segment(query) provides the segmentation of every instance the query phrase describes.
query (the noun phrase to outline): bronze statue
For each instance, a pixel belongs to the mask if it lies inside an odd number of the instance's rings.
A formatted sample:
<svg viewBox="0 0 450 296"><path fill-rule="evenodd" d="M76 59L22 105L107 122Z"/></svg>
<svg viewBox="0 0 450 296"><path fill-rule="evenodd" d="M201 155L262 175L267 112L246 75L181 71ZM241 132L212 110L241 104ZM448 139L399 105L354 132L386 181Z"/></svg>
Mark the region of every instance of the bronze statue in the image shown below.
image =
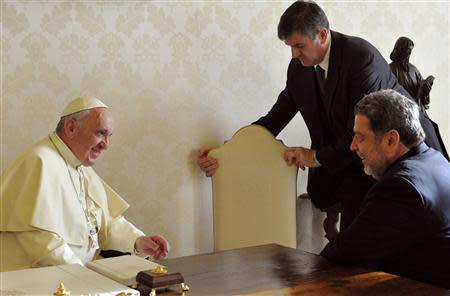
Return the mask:
<svg viewBox="0 0 450 296"><path fill-rule="evenodd" d="M391 70L397 78L398 82L403 86L423 110L429 108L430 100L429 94L433 85L434 77L431 75L424 79L417 68L409 62L409 60L414 44L412 40L406 37L399 37L396 42L393 50L390 55L392 62L390 65Z"/></svg>

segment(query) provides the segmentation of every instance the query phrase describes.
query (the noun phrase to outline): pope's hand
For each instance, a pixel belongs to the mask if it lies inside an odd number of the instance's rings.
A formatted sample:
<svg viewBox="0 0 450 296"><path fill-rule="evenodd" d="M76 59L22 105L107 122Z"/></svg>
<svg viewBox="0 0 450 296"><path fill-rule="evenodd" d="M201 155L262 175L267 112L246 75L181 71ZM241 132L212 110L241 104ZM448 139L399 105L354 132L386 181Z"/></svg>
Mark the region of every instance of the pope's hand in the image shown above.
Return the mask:
<svg viewBox="0 0 450 296"><path fill-rule="evenodd" d="M200 168L205 174L207 177L211 177L215 172L219 166L218 160L215 158L208 156L210 149L200 149L197 154L198 158L197 159L197 163Z"/></svg>
<svg viewBox="0 0 450 296"><path fill-rule="evenodd" d="M150 255L156 260L164 258L167 256L170 250L170 246L168 242L164 237L157 235L153 236L142 236L137 238L135 244L135 248L137 252Z"/></svg>

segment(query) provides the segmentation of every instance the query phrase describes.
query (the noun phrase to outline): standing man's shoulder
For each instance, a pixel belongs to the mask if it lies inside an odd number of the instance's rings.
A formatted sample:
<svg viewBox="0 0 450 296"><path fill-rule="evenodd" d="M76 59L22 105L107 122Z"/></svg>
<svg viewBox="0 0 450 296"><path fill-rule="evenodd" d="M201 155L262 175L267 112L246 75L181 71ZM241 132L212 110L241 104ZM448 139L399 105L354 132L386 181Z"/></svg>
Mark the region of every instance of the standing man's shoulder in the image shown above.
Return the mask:
<svg viewBox="0 0 450 296"><path fill-rule="evenodd" d="M331 31L332 41L332 45L333 43L339 46L343 46L350 50L354 49L355 50L371 50L376 49L370 42L360 37L343 34L335 31Z"/></svg>
<svg viewBox="0 0 450 296"><path fill-rule="evenodd" d="M353 36L340 33L339 32L331 31L332 39L332 48L338 51L341 51L344 58L347 58L351 61L358 61L362 59L372 59L376 56L377 57L382 57L378 49L374 46L368 41L360 37Z"/></svg>

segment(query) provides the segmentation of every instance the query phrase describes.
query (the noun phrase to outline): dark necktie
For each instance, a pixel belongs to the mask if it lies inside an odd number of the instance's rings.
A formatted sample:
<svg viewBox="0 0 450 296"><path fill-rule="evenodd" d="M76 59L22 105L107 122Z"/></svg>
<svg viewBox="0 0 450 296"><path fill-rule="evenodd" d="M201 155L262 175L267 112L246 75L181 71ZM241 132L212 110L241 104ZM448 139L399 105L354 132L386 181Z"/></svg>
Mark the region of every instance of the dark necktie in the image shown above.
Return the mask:
<svg viewBox="0 0 450 296"><path fill-rule="evenodd" d="M316 75L318 83L319 88L320 90L320 94L323 100L325 99L325 72L318 64L315 68Z"/></svg>

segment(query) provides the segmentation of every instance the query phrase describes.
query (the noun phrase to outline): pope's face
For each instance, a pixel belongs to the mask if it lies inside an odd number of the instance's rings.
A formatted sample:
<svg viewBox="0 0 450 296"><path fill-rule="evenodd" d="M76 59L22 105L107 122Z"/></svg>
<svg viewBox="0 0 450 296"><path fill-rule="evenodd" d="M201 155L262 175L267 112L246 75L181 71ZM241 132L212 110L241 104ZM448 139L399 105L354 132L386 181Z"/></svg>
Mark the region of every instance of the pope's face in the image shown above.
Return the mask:
<svg viewBox="0 0 450 296"><path fill-rule="evenodd" d="M355 115L354 132L354 137L350 147L351 150L356 152L361 159L364 166L364 170L366 174L371 176L378 181L384 173L389 164L388 160L385 154L385 141L384 137L380 138L375 135L370 128L370 124L368 118L363 115Z"/></svg>
<svg viewBox="0 0 450 296"><path fill-rule="evenodd" d="M292 58L300 60L303 66L307 67L317 65L322 61L325 55L327 49L324 42L326 41L327 32L324 28L325 31L321 31L316 35L314 39L300 33L296 32L293 33L288 37L284 40L285 44L291 47Z"/></svg>
<svg viewBox="0 0 450 296"><path fill-rule="evenodd" d="M95 108L90 110L89 114L75 123L75 125L72 136L72 144L70 148L74 154L81 162L85 166L92 166L103 151L107 149L109 145L109 138L112 134L113 130L113 120L110 111L106 108Z"/></svg>

